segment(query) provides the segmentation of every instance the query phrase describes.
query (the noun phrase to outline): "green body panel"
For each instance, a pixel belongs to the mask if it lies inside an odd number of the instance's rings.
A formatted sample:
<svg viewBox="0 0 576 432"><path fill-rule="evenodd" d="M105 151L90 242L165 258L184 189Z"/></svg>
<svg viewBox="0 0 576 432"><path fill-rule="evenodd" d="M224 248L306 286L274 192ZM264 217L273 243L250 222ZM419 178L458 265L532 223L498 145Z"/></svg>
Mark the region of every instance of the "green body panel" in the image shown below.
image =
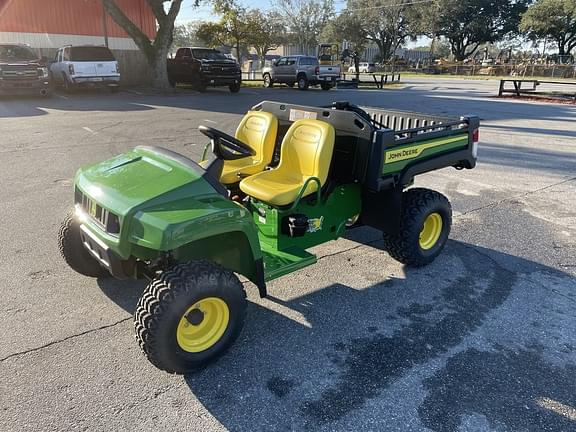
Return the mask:
<svg viewBox="0 0 576 432"><path fill-rule="evenodd" d="M263 249L264 268L265 274L265 280L269 281L293 272L300 269L313 264L317 262L316 256L304 250L294 247L282 251Z"/></svg>
<svg viewBox="0 0 576 432"><path fill-rule="evenodd" d="M119 216L121 227L119 236L109 235L88 216L82 223L120 258L124 260L134 257L141 260L157 258L162 251L172 251L176 261L185 261L195 258L211 259L252 279L256 273L253 263L262 257L258 240L258 235L250 213L242 206L217 193L214 189L202 176L202 169L197 171L176 161L143 149L138 148L133 151L98 164L80 169L76 176L76 188L105 209ZM235 241L223 250L225 235L235 233L231 238Z"/></svg>
<svg viewBox="0 0 576 432"><path fill-rule="evenodd" d="M359 184L348 184L337 187L325 198L319 203L304 199L293 209L279 209L258 201L251 201L252 213L258 232L261 248L264 253L265 273L265 279L270 280L316 262L315 256L305 252L305 249L339 238L343 235L348 221L359 214L361 209L361 188ZM300 237L290 237L283 226L283 221L287 216L301 214L308 216L309 222L307 233Z"/></svg>
<svg viewBox="0 0 576 432"><path fill-rule="evenodd" d="M382 173L383 175L395 173L402 171L406 166L416 161L422 161L433 155L437 155L447 151L454 150L460 148L465 149L469 144L468 133L412 143L390 149L385 152L384 164Z"/></svg>
<svg viewBox="0 0 576 432"><path fill-rule="evenodd" d="M302 249L306 249L338 238L343 235L348 220L360 213L361 205L361 189L359 184L340 185L320 203L306 200L302 200L295 209L279 209L258 201L251 201L253 218L258 230L261 245L263 249L284 250L294 246ZM296 214L305 214L310 221L308 232L303 237L291 237L282 232L282 222L285 217Z"/></svg>

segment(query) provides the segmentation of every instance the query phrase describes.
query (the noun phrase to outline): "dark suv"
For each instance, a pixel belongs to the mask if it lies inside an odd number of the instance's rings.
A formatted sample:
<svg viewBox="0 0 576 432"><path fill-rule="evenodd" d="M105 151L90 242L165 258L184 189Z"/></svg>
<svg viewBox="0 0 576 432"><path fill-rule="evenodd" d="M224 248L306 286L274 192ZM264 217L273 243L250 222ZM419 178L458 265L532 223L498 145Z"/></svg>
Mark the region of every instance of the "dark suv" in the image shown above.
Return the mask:
<svg viewBox="0 0 576 432"><path fill-rule="evenodd" d="M241 70L239 64L216 49L186 47L184 48L179 48L174 59L168 59L168 73L170 84L174 86L178 83L193 84L198 90L202 91L208 86L228 86L231 92L235 93L239 91L241 86Z"/></svg>
<svg viewBox="0 0 576 432"><path fill-rule="evenodd" d="M0 94L20 94L25 93L38 94L46 97L51 95L52 89L48 68L46 66L46 59L38 56L29 46L20 44L0 44Z"/></svg>

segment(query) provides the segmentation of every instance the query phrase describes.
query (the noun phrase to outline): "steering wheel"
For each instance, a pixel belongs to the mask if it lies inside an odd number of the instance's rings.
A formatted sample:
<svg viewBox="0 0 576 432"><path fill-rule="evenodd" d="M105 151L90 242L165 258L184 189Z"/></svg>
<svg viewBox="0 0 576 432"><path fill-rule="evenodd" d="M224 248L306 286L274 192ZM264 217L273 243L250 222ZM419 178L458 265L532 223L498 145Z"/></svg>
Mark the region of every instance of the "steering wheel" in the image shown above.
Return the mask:
<svg viewBox="0 0 576 432"><path fill-rule="evenodd" d="M255 151L246 144L231 136L223 132L213 128L202 125L198 127L199 131L209 138L210 138L213 152L218 159L227 160L235 160L255 155Z"/></svg>

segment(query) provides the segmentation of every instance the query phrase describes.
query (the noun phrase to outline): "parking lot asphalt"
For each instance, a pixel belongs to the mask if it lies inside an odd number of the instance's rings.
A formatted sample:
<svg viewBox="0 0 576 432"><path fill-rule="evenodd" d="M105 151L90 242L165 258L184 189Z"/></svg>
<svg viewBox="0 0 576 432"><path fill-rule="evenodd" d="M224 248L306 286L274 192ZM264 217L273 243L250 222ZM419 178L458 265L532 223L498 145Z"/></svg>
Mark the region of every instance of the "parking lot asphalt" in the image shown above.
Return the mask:
<svg viewBox="0 0 576 432"><path fill-rule="evenodd" d="M495 99L497 81L415 80L404 81L404 89L308 91L248 88L235 95L220 90L171 96L146 96L128 91L116 95L88 92L45 99L5 99L0 101L0 257L0 424L3 431L101 430L272 431L296 430L349 431L576 431L576 107ZM261 99L316 105L344 99L357 104L449 115L476 114L482 118L479 163L475 170L446 169L417 177L415 185L439 190L451 200L454 212L453 232L444 252L433 264L416 270L403 267L381 249L380 233L367 227L351 230L346 238L314 248L319 263L270 283L268 299L259 299L255 287L246 282L249 304L246 326L234 346L218 362L186 377L165 374L151 366L140 352L133 336L132 313L145 283L88 279L69 270L59 255L56 241L59 225L72 203L72 179L77 167L104 159L141 144L158 145L198 158L206 141L196 130L201 123L233 133L242 114Z"/></svg>

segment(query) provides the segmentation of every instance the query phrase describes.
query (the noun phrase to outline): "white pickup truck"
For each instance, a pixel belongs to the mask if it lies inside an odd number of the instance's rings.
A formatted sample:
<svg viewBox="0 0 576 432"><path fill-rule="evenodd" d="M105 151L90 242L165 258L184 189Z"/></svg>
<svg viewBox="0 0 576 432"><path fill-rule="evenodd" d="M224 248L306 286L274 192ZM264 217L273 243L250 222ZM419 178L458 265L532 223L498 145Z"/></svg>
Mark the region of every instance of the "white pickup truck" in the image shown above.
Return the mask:
<svg viewBox="0 0 576 432"><path fill-rule="evenodd" d="M55 82L62 84L67 91L71 92L76 88L80 86L97 86L108 87L112 92L118 89L120 81L120 73L118 63L110 50L104 46L88 46L68 46L58 49L54 62L50 65L50 72Z"/></svg>

